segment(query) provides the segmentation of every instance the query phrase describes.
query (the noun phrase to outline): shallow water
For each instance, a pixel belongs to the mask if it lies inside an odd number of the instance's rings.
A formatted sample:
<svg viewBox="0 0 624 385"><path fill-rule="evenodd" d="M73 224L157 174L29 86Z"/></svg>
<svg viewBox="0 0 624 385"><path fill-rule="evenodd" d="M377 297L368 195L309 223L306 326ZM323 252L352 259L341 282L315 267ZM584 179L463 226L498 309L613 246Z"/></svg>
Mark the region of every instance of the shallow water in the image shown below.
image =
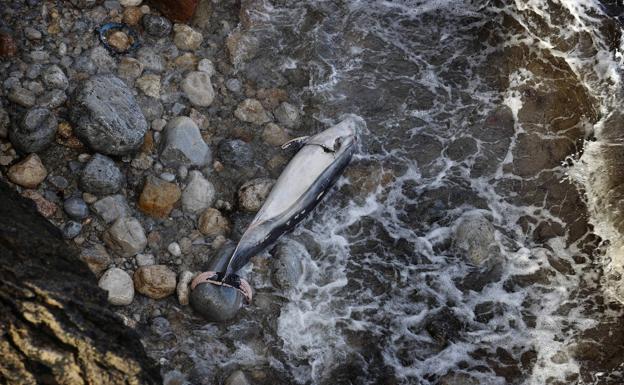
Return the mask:
<svg viewBox="0 0 624 385"><path fill-rule="evenodd" d="M192 382L220 381L237 367L249 373L256 383L345 384L515 384L622 383L620 351L604 346L604 341L621 342L623 309L611 298L603 296L603 262L609 251L593 233L597 209L589 217L580 188L593 188L586 182L595 170L582 149L594 138L594 129L621 100L612 91L619 87L618 28L593 1L547 0L487 1L271 1L243 3L249 18L244 32L260 40L259 54L239 69L255 75L260 86L301 86L298 96L305 109L305 123L297 134L306 135L338 120L341 113L357 113L367 121L360 152L334 191L289 238L304 245L304 275L297 288L286 293L272 287L266 269L268 255L258 258L248 274L257 291L254 303L229 325L205 324L181 311L169 319L173 331L145 336L149 349L165 366L184 370ZM477 246L462 249L462 239Z"/></svg>

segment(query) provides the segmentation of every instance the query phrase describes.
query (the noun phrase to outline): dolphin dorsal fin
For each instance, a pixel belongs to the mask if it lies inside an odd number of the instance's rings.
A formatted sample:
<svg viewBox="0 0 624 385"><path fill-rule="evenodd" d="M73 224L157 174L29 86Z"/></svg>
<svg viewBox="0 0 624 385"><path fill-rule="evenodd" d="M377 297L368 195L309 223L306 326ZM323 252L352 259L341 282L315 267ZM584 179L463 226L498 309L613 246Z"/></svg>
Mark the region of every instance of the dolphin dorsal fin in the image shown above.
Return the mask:
<svg viewBox="0 0 624 385"><path fill-rule="evenodd" d="M286 149L293 145L302 146L306 143L309 138L309 136L302 136L290 140L284 143L281 147L282 149Z"/></svg>

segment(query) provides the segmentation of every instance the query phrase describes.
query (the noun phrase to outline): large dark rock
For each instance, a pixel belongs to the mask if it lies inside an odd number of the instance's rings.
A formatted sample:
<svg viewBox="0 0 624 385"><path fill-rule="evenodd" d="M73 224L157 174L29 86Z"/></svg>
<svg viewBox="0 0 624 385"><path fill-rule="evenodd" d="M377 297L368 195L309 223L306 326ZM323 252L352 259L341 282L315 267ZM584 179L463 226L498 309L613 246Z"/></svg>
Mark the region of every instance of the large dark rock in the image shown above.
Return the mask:
<svg viewBox="0 0 624 385"><path fill-rule="evenodd" d="M109 155L123 155L138 149L141 145L148 128L145 118L131 91L122 80L112 75L97 75L88 79L78 86L73 97L70 117L74 124L75 134L85 143L98 152Z"/></svg>
<svg viewBox="0 0 624 385"><path fill-rule="evenodd" d="M10 384L68 384L73 383L108 384L162 384L157 367L147 356L137 334L123 324L122 320L107 307L105 292L97 287L95 276L78 257L77 252L63 241L59 230L38 214L33 203L14 192L5 184L0 181L0 249L0 358L0 382Z"/></svg>
<svg viewBox="0 0 624 385"><path fill-rule="evenodd" d="M19 123L10 131L9 136L12 144L21 151L29 153L33 152L37 152L46 148L54 140L58 126L57 120L54 114L49 110L45 108L33 108L26 113Z"/></svg>

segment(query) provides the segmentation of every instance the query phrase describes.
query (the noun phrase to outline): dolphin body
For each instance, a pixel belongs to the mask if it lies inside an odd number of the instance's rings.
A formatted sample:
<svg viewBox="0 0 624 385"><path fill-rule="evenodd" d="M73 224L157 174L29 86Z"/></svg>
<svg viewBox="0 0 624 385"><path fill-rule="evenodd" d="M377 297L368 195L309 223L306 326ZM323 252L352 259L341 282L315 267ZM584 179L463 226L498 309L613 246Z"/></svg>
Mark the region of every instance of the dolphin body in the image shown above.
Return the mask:
<svg viewBox="0 0 624 385"><path fill-rule="evenodd" d="M282 147L298 144L303 145L286 167L276 182L262 207L241 238L223 273L226 277L237 272L249 262L250 258L263 250L286 232L292 230L320 201L328 190L336 181L350 161L356 150L357 142L357 134L365 124L359 116L351 115L336 125L314 136L298 138L286 143Z"/></svg>

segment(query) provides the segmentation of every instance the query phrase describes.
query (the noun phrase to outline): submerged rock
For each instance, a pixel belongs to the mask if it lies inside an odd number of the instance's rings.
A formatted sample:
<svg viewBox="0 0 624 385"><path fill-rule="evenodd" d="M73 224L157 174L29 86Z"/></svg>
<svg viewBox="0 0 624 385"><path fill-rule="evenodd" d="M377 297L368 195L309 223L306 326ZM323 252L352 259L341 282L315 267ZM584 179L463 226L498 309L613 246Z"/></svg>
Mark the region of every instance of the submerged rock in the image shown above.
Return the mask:
<svg viewBox="0 0 624 385"><path fill-rule="evenodd" d="M253 160L253 151L251 146L247 143L239 139L234 139L232 140L224 140L219 143L218 148L218 155L220 160L227 165L238 167L243 167L250 166Z"/></svg>
<svg viewBox="0 0 624 385"><path fill-rule="evenodd" d="M174 38L174 43L179 49L192 51L197 50L200 46L203 40L202 34L198 32L191 27L187 25L181 24L176 24L173 28L175 33Z"/></svg>
<svg viewBox="0 0 624 385"><path fill-rule="evenodd" d="M234 372L225 380L225 385L250 385L250 384L245 374L240 370L238 370Z"/></svg>
<svg viewBox="0 0 624 385"><path fill-rule="evenodd" d="M176 290L177 297L180 304L181 305L185 306L189 304L189 298L190 288L189 286L193 278L194 274L189 271L184 271L180 273Z"/></svg>
<svg viewBox="0 0 624 385"><path fill-rule="evenodd" d="M130 275L123 270L118 268L111 268L105 272L98 282L98 286L108 292L108 302L114 305L128 305L132 302L134 295L134 287Z"/></svg>
<svg viewBox="0 0 624 385"><path fill-rule="evenodd" d="M64 201L64 209L68 216L74 219L79 220L83 219L87 217L89 213L88 207L86 203L82 198L78 197L72 197Z"/></svg>
<svg viewBox="0 0 624 385"><path fill-rule="evenodd" d="M95 244L95 245L82 249L80 255L80 259L87 264L89 268L96 276L100 276L113 260L106 250L105 247L99 244Z"/></svg>
<svg viewBox="0 0 624 385"><path fill-rule="evenodd" d="M167 36L171 33L172 27L171 22L164 17L155 15L145 14L142 20L143 26L146 32L151 35L157 37L163 37Z"/></svg>
<svg viewBox="0 0 624 385"><path fill-rule="evenodd" d="M286 102L282 102L274 111L275 116L279 123L288 128L292 128L296 127L299 123L299 113L297 109L292 105Z"/></svg>

